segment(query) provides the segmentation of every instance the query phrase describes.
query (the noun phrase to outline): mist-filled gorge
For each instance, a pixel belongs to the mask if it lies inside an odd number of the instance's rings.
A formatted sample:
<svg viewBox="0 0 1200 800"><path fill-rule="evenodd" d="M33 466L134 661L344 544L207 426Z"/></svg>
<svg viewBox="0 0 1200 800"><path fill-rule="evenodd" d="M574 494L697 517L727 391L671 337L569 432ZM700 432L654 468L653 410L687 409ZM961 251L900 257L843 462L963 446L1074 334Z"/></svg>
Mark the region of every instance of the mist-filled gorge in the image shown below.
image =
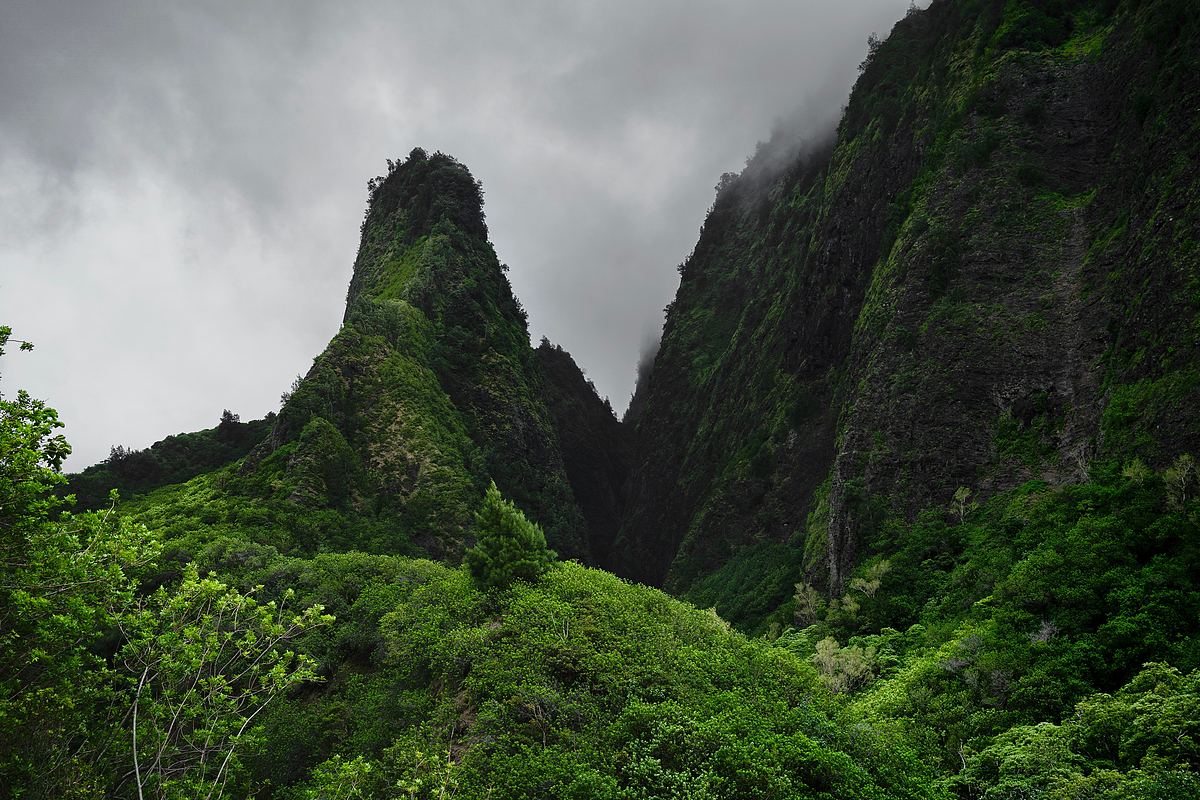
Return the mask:
<svg viewBox="0 0 1200 800"><path fill-rule="evenodd" d="M116 444L95 464L69 462L73 421L56 402L27 391L22 376L84 377L23 312L0 320L0 784L14 797L215 798L1190 798L1200 795L1200 563L1199 193L1200 9L1186 0L941 0L890 12L891 23L863 41L849 97L791 96L763 65L762 98L785 98L739 170L713 169L697 205L699 232L676 270L661 326L643 324L654 282L620 261L656 230L633 220L654 210L620 193L638 181L600 159L623 210L596 208L607 246L553 272L522 273L502 233L523 195L501 193L450 142L406 141L375 160L343 308L299 375L273 384L222 349L228 369L280 399L255 420L230 399L203 430L158 432L151 447ZM581 345L555 338L544 306L572 280L615 313L563 326ZM667 67L679 47L634 65L652 97L701 102ZM648 14L629 36L645 44L662 24L701 44L721 15L702 9L691 22ZM622 396L611 397L611 370L586 371L605 329L626 349ZM92 333L129 352L152 334L125 317ZM641 169L646 195L674 216L674 203L663 170ZM764 53L787 49L757 23L729 29L731 49L762 37ZM279 298L315 287L299 264ZM112 401L77 381L71 405ZM525 201L531 216L553 204L557 186ZM546 48L566 75L590 62ZM595 100L615 86L580 71ZM849 25L823 6L812 24ZM49 298L29 298L39 317L53 318ZM543 280L527 309L520 281ZM556 150L524 129L552 165ZM137 302L154 305L154 281Z"/></svg>

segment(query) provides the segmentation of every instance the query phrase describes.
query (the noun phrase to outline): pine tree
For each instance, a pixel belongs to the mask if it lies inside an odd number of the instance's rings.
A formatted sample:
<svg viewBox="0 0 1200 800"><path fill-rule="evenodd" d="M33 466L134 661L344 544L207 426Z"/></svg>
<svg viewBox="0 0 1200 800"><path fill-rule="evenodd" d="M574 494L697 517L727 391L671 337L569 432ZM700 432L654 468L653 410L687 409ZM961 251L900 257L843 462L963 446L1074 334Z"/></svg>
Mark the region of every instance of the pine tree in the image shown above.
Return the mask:
<svg viewBox="0 0 1200 800"><path fill-rule="evenodd" d="M477 545L466 553L465 560L475 583L480 589L504 588L519 580L533 582L548 569L557 554L548 548L542 528L531 521L512 503L504 499L493 481L487 490L482 507L476 515Z"/></svg>

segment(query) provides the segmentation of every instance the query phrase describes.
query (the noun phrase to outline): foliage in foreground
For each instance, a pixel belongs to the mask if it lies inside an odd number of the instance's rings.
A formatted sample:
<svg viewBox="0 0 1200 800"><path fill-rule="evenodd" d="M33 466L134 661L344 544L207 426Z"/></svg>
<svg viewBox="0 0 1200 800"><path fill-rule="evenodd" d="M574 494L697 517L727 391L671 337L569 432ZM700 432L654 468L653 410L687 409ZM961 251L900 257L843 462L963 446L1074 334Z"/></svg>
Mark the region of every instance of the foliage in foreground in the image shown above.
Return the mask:
<svg viewBox="0 0 1200 800"><path fill-rule="evenodd" d="M338 625L315 634L306 643L332 677L320 690L291 697L268 712L261 733L273 746L253 763L257 778L283 798L368 797L791 798L939 797L929 772L887 728L843 721L809 665L787 651L733 632L721 619L651 590L567 561L550 568L537 583L516 582L508 589L481 593L467 571L425 561L350 553L281 561L246 578L266 585L295 586L301 603L321 601L338 615Z"/></svg>
<svg viewBox="0 0 1200 800"><path fill-rule="evenodd" d="M161 549L151 532L111 512L72 515L53 491L65 481L58 471L69 450L55 411L21 391L13 401L0 396L0 781L15 797L221 797L240 773L240 753L250 741L251 723L269 701L313 675L311 658L283 649L286 642L331 619L314 607L294 615L270 602L263 604L189 568L182 581L147 595L142 585ZM11 330L0 327L0 356L10 337Z"/></svg>
<svg viewBox="0 0 1200 800"><path fill-rule="evenodd" d="M952 779L952 784L962 795L992 800L1023 796L1041 796L1051 800L1070 800L1074 798L1154 798L1164 800L1200 797L1200 778L1192 768L1200 762L1200 670L1186 675L1163 663L1148 664L1136 678L1113 695L1098 694L1078 703L1074 714L1058 725L1049 722L1015 727L998 736L988 747L966 759L963 771Z"/></svg>
<svg viewBox="0 0 1200 800"><path fill-rule="evenodd" d="M828 599L802 581L787 609L797 627L782 632L775 643L811 660L825 683L869 719L899 723L947 776L947 785L963 798L1195 797L1200 791L1196 719L1200 709L1200 590L1195 565L1200 562L1200 506L1193 460L1184 454L1157 474L1136 460L1124 465L1095 463L1088 481L1054 488L1036 481L977 505L962 491L948 510L930 509L912 522L888 519L880 525L869 557L841 597Z"/></svg>
<svg viewBox="0 0 1200 800"><path fill-rule="evenodd" d="M712 614L573 563L554 566L539 530L492 489L479 515L481 549L489 553L478 589L468 570L398 557L351 553L291 559L252 539L225 537L218 557L228 578L203 577L194 561L175 573L157 537L114 511L73 515L54 493L66 447L55 412L22 393L14 402L0 398L0 521L5 533L0 579L3 648L0 652L0 779L18 797L284 798L497 796L739 798L758 797L931 798L927 771L887 729L837 724L812 667L785 650L747 639Z"/></svg>

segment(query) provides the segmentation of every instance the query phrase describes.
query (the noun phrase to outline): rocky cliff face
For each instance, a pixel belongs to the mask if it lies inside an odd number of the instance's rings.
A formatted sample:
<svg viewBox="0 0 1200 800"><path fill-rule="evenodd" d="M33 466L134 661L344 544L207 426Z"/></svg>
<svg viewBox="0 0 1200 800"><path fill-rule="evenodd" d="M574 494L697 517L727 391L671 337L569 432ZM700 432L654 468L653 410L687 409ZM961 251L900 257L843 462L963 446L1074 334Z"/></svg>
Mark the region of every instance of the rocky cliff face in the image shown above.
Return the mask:
<svg viewBox="0 0 1200 800"><path fill-rule="evenodd" d="M1200 217L1196 188L1198 106L1196 8L1183 3L941 1L907 16L868 57L838 129L828 144L772 140L735 179L723 182L667 315L663 341L639 405L627 511L614 552L621 572L681 592L748 552L784 547L797 555L808 575L837 592L886 519L946 507L959 486L984 496L1034 478L1054 483L1080 478L1095 459L1142 458L1155 465L1200 444L1196 414L1199 268L1195 239Z"/></svg>

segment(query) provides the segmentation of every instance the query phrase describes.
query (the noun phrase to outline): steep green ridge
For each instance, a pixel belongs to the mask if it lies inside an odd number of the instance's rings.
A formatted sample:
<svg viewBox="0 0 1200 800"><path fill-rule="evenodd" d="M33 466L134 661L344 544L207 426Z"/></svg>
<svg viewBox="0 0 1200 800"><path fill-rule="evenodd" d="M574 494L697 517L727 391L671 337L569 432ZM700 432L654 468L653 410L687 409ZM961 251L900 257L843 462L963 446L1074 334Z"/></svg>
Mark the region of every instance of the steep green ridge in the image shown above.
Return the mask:
<svg viewBox="0 0 1200 800"><path fill-rule="evenodd" d="M671 306L636 430L628 513L616 548L621 572L676 590L738 584L734 571L755 553L774 552L773 564L802 563L806 577L833 596L841 593L888 520L912 520L924 507L946 507L960 486L985 499L1035 478L1057 485L1086 479L1091 462L1138 457L1159 469L1200 444L1196 381L1198 256L1196 7L1184 2L974 2L934 2L928 10L911 12L869 56L832 143L803 146L778 137L721 187ZM780 601L792 593L785 568L769 591Z"/></svg>
<svg viewBox="0 0 1200 800"><path fill-rule="evenodd" d="M566 353L547 344L537 354L530 346L526 317L487 238L480 185L463 165L444 153L429 155L419 148L373 181L341 330L286 395L280 413L243 430L237 426L172 437L144 452L122 453L73 477L68 488L86 509L106 502L111 487L133 502L129 509L168 529L183 558L198 558L225 537L239 538L249 530L255 542L286 552L354 548L393 553L423 553L456 560L471 538L471 517L477 499L492 480L545 530L551 545L563 556L593 560L606 554L618 524L627 448L619 421Z"/></svg>
<svg viewBox="0 0 1200 800"><path fill-rule="evenodd" d="M1194 457L1200 446L1196 368L1199 318L1200 6L1182 2L967 2L913 10L869 55L834 138L802 145L779 135L757 153L740 176L725 176L667 315L661 348L639 391L626 515L613 552L617 571L666 588L809 660L827 685L873 725L897 725L943 773L944 788L962 798L1191 798L1200 793L1196 677L1200 662L1200 487Z"/></svg>
<svg viewBox="0 0 1200 800"><path fill-rule="evenodd" d="M341 330L286 399L269 436L219 488L262 505L277 519L320 509L375 529L369 539L355 543L340 535L342 545L455 557L469 540L470 514L490 479L544 527L553 546L565 555L587 557L586 528L568 483L523 312L486 237L481 189L467 169L449 156L416 150L373 183ZM326 536L309 545L321 548Z"/></svg>
<svg viewBox="0 0 1200 800"><path fill-rule="evenodd" d="M473 537L472 516L485 487L492 481L544 529L552 547L564 557L591 559L588 524L572 491L549 402L566 396L549 383L529 341L526 317L487 238L480 187L466 167L447 155L417 149L372 183L342 327L306 375L298 379L256 446L198 469L171 472L173 480L123 481L110 463L75 476L70 488L82 487L90 499L117 487L129 500L126 509L165 534L179 559L226 567L229 543L248 540L273 551L293 554L356 549L380 553L424 554L456 562ZM169 439L208 441L208 432ZM586 480L578 488L589 498L592 487ZM600 402L593 396L570 402Z"/></svg>

